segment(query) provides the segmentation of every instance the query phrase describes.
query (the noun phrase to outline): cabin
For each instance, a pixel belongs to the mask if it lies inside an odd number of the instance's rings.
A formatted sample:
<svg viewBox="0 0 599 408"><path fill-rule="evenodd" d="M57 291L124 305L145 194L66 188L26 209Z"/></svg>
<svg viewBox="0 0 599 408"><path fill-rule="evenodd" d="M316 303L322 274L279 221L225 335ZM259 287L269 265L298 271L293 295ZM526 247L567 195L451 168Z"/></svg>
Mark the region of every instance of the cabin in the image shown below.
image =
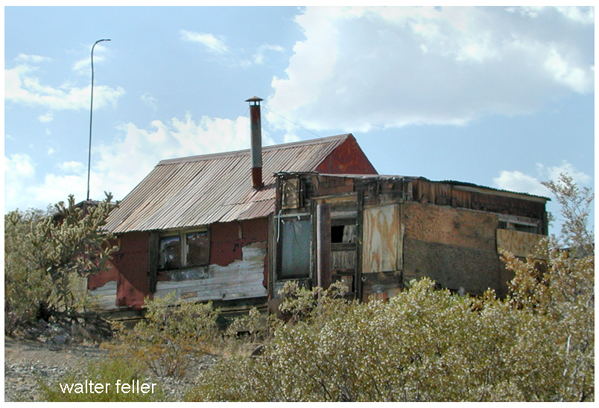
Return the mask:
<svg viewBox="0 0 599 408"><path fill-rule="evenodd" d="M127 195L111 213L104 228L116 235L119 249L114 256L110 270L89 279L88 289L98 297L102 310L115 310L121 308L141 309L147 296L162 296L174 291L177 298L193 301L212 301L217 306L231 310L266 305L268 297L269 239L275 206L277 172L308 171L337 174L376 174L376 170L362 151L353 135L347 134L293 143L262 147L260 125L260 98L249 98L252 120L252 148L247 150L163 160Z"/></svg>
<svg viewBox="0 0 599 408"><path fill-rule="evenodd" d="M163 160L111 211L104 228L115 235L118 247L109 270L89 278L88 288L105 311L142 310L145 297L161 297L174 292L177 298L200 302L211 301L223 311L242 311L252 307L268 308L275 313L280 300L278 292L288 280L296 280L306 287L327 287L334 281L344 280L349 290L348 296L365 301L374 298L386 299L398 293L411 279L427 276L446 288L478 295L490 287L500 295L506 294L510 275L500 261L500 251L504 249L525 257L547 232L546 198L452 181L434 182L421 177L384 176L377 173L351 133L293 143L262 147L259 97L249 98L251 122L251 149Z"/></svg>
<svg viewBox="0 0 599 408"><path fill-rule="evenodd" d="M278 291L287 280L295 280L305 287L317 285L326 288L334 281L343 281L349 289L349 296L364 301L374 298L383 300L395 295L412 279L428 276L443 288L478 295L491 287L500 296L507 294L507 283L512 277L500 260L500 250L507 250L518 256L524 257L535 252L535 247L548 232L548 220L545 208L547 198L453 181L434 182L422 177L370 175L337 175L314 172L280 172L276 174L277 195L271 245L272 252L269 291L273 312L277 303Z"/></svg>

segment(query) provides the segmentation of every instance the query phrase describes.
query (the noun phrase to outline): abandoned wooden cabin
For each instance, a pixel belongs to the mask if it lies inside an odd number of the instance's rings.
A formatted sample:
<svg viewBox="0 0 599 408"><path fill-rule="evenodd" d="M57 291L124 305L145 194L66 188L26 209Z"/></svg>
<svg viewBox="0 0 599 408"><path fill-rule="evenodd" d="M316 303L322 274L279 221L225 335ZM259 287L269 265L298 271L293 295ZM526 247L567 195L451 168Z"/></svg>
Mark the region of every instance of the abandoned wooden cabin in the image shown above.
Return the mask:
<svg viewBox="0 0 599 408"><path fill-rule="evenodd" d="M119 251L115 254L110 271L90 278L88 288L98 297L103 309L142 308L146 296L161 296L174 291L178 298L200 301L212 301L225 308L240 308L266 304L267 295L269 223L275 210L276 181L274 174L281 171L312 171L330 173L377 174L375 170L351 134L330 137L262 148L260 140L252 140L252 149L225 153L188 157L161 161L119 204L109 215L105 228L117 236ZM251 99L252 139L259 137L259 98Z"/></svg>
<svg viewBox="0 0 599 408"><path fill-rule="evenodd" d="M316 285L326 288L333 281L343 280L354 297L365 301L372 297L382 299L395 295L412 279L429 276L442 287L479 295L490 287L501 296L506 294L510 274L501 263L499 252L502 248L522 257L531 254L539 240L547 235L548 223L545 207L546 198L452 181L434 182L421 177L366 175L332 175L313 172L278 172L277 177L277 197L271 244L269 295L276 305L277 292L288 279L298 280L308 287Z"/></svg>
<svg viewBox="0 0 599 408"><path fill-rule="evenodd" d="M105 228L116 235L119 249L111 263L111 269L89 279L88 288L104 310L141 310L146 297L159 297L175 291L177 298L193 301L210 301L226 310L241 310L254 306L277 308L277 291L289 280L298 280L306 286L326 286L335 280L345 280L353 297L366 300L371 296L384 299L397 293L410 279L428 275L444 287L478 294L490 287L504 295L509 276L499 261L498 248L504 248L523 256L547 231L546 198L455 182L433 182L423 178L388 176L379 176L351 134L273 146L261 147L260 98L249 98L251 121L251 149L161 161L119 204L109 215Z"/></svg>

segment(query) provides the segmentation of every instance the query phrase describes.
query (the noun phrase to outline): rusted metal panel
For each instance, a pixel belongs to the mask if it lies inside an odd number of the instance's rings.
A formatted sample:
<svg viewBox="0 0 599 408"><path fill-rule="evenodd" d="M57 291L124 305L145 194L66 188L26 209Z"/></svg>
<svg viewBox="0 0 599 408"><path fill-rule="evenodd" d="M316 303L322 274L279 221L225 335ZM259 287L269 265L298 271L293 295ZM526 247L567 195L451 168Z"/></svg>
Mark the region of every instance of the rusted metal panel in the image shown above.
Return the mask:
<svg viewBox="0 0 599 408"><path fill-rule="evenodd" d="M518 257L525 257L533 255L537 255L542 259L547 257L543 254L538 254L539 245L546 236L531 233L501 229L497 229L497 247L498 251L503 250L507 251Z"/></svg>
<svg viewBox="0 0 599 408"><path fill-rule="evenodd" d="M213 223L266 217L274 211L275 187L274 172L313 171L339 146L355 140L350 134L276 146L263 147L263 177L265 186L260 189L253 189L250 175L251 161L249 150L166 160L159 163L155 168L119 205L110 215L107 221L106 229L115 233L183 228L200 225L208 225Z"/></svg>
<svg viewBox="0 0 599 408"><path fill-rule="evenodd" d="M400 259L399 254L400 235L401 227L399 205L384 206L364 209L363 214L362 268L362 273L374 273L381 272L396 271L400 269L399 264Z"/></svg>

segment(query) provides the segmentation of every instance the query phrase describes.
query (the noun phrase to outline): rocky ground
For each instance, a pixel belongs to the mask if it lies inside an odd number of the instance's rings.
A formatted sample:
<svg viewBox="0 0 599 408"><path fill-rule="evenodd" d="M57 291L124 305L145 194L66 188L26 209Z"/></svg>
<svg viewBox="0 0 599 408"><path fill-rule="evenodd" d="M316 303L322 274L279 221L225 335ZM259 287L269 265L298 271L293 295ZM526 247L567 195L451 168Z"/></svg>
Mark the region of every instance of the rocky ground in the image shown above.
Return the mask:
<svg viewBox="0 0 599 408"><path fill-rule="evenodd" d="M56 344L50 340L28 340L5 337L5 401L40 401L39 385L39 379L48 384L54 383L67 373L76 372L80 370L92 361L104 358L108 355L108 351L96 344L86 343L73 344L69 342L61 344ZM185 394L189 388L193 384L193 380L199 371L208 367L216 361L216 356L204 355L193 371L183 380L175 380L171 378L153 378L149 376L149 380L161 384L166 396L166 401L182 401Z"/></svg>

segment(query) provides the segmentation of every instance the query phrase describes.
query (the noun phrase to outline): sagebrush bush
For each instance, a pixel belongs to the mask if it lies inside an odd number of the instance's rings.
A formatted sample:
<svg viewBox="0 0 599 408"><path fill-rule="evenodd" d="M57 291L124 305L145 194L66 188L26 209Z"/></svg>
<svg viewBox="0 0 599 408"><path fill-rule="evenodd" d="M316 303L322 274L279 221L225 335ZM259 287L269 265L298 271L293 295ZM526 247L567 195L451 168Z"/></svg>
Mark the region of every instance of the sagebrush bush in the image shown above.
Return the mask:
<svg viewBox="0 0 599 408"><path fill-rule="evenodd" d="M122 355L131 356L143 364L157 376L167 376L177 378L183 377L191 366L196 363L195 359L205 354L211 345L220 335L216 321L218 317L218 310L214 310L211 303L206 304L182 301L175 301L174 292L164 297L152 300L146 299L146 315L132 330L121 329L119 338L121 342L115 353Z"/></svg>
<svg viewBox="0 0 599 408"><path fill-rule="evenodd" d="M461 296L445 290L435 290L432 280L412 281L407 289L385 303L378 301L363 303L342 299L338 288L306 290L293 283L286 284L281 293L288 297L281 305L281 311L290 317L290 322L275 327L272 339L258 356L225 359L199 377L197 386L186 396L189 401L594 401L594 246L591 235L579 229L586 228L588 211L577 207L590 205L590 191L573 188L571 178L561 177L559 183L547 184L567 210L562 214L567 218L561 240L551 238L542 263L534 257L523 260L508 254L503 255L506 266L516 274L510 285L510 296L499 300L491 290L479 297ZM569 244L565 251L559 242Z"/></svg>

